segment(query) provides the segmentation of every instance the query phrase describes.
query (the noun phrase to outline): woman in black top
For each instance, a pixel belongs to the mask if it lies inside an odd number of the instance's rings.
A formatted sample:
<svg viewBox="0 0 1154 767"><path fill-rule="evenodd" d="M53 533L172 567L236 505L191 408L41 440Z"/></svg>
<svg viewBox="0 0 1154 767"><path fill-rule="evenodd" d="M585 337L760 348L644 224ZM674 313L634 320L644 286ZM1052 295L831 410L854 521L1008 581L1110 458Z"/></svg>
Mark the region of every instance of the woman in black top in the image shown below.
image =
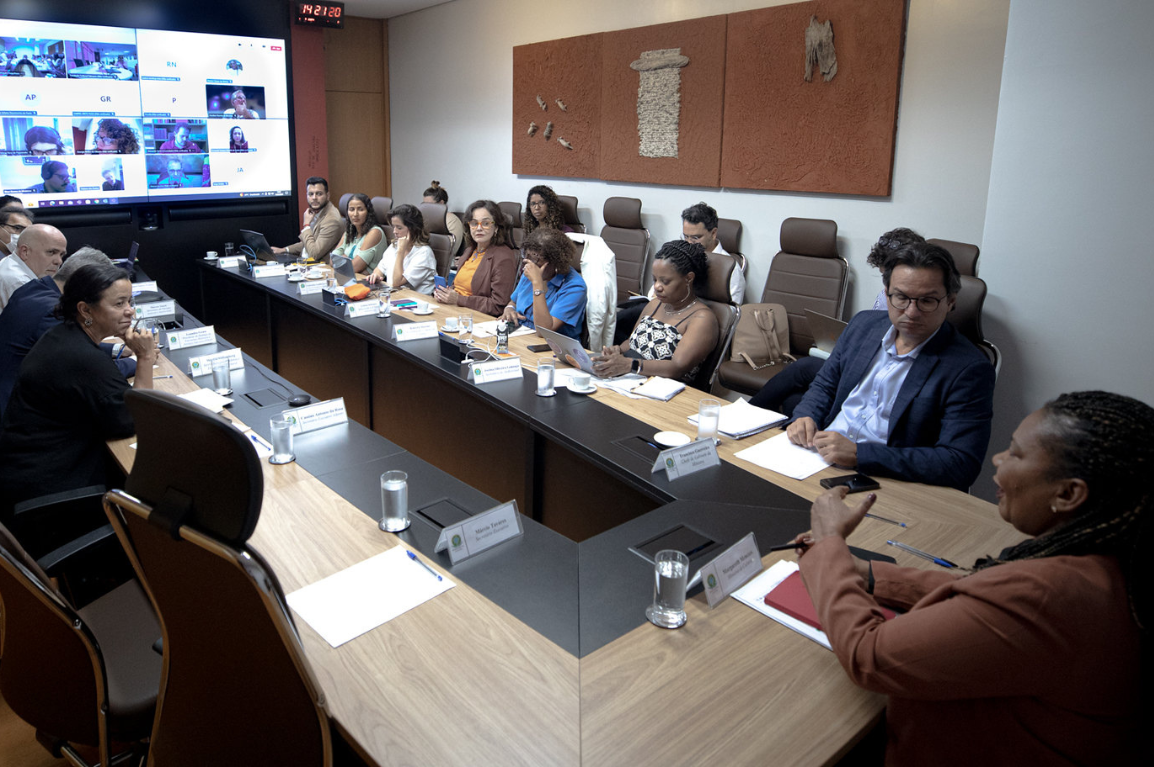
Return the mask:
<svg viewBox="0 0 1154 767"><path fill-rule="evenodd" d="M3 419L3 430L0 434L0 520L11 526L13 505L23 500L92 485L107 485L109 455L105 441L129 436L136 431L123 397L129 385L108 354L98 347L101 340L112 335L123 339L138 359L135 388L152 388L152 369L158 353L151 334L133 331L132 285L124 271L112 266L90 265L77 270L65 284L57 311L63 323L47 331L25 356ZM11 530L19 540L28 522L23 521Z"/></svg>

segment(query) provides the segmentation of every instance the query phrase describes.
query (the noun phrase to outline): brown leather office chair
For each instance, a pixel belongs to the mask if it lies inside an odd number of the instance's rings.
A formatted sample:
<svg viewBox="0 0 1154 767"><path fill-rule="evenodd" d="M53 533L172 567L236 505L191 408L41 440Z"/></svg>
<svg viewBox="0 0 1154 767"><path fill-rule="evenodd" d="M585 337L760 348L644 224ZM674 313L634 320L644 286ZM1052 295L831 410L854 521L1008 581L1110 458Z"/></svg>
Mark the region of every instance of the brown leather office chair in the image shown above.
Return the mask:
<svg viewBox="0 0 1154 767"><path fill-rule="evenodd" d="M446 206L439 203L420 203L418 207L423 217L430 244L436 260L438 274L443 277L447 277L453 263L452 240L446 225Z"/></svg>
<svg viewBox="0 0 1154 767"><path fill-rule="evenodd" d="M700 291L699 295L704 298L723 303L734 303L731 292L730 282L734 269L738 268L736 259L722 254L714 253L707 253L706 257L709 266L706 286Z"/></svg>
<svg viewBox="0 0 1154 767"><path fill-rule="evenodd" d="M708 393L717 379L719 368L728 353L740 314L740 308L730 303L714 301L703 297L698 298L713 312L718 321L719 332L717 344L703 362L693 384L697 388ZM732 259L727 259L732 264Z"/></svg>
<svg viewBox="0 0 1154 767"><path fill-rule="evenodd" d="M631 292L644 295L651 280L650 271L652 257L649 246L650 234L643 225L641 217L641 202L638 198L610 197L605 201L603 212L605 223L600 235L615 255L619 301L624 300Z"/></svg>
<svg viewBox="0 0 1154 767"><path fill-rule="evenodd" d="M135 389L125 396L138 428L137 456L124 492L111 490L104 502L109 517L161 619L163 630L163 683L152 734L150 758L158 765L252 764L331 764L333 738L323 695L307 661L277 578L260 554L246 544L259 519L264 489L261 463L248 439L223 419L168 393Z"/></svg>
<svg viewBox="0 0 1154 767"><path fill-rule="evenodd" d="M837 318L842 316L848 284L848 264L837 252L837 223L831 220L791 218L782 222L780 238L781 251L774 257L761 299L761 303L775 303L784 305L789 317L790 353L796 356L807 354L814 341L804 314L806 308ZM723 360L719 372L719 382L731 390L754 395L772 377L785 368L782 363L755 370L745 363Z"/></svg>
<svg viewBox="0 0 1154 767"><path fill-rule="evenodd" d="M962 284L956 299L955 309L947 315L947 320L964 336L974 343L987 357L995 368L995 375L1000 371L1001 355L1000 350L993 344L985 339L981 324L982 310L987 293L987 287L984 281L974 276L964 275L960 278Z"/></svg>
<svg viewBox="0 0 1154 767"><path fill-rule="evenodd" d="M353 193L345 193L339 198L338 209L342 217L346 219L348 218L347 211L347 206L349 201L352 197Z"/></svg>
<svg viewBox="0 0 1154 767"><path fill-rule="evenodd" d="M743 273L747 273L747 259L741 251L741 238L743 226L740 221L732 219L718 218L718 238L721 245L737 262L738 267Z"/></svg>
<svg viewBox="0 0 1154 767"><path fill-rule="evenodd" d="M373 196L370 200L375 215L385 234L386 239L390 244L393 239L393 233L389 218L389 214L393 207L393 201L391 197L377 196Z"/></svg>
<svg viewBox="0 0 1154 767"><path fill-rule="evenodd" d="M161 677L161 657L152 648L162 632L148 601L136 580L126 583L83 607L75 610L40 566L0 524L0 600L3 604L0 634L3 638L3 660L0 664L0 694L14 713L36 729L37 740L51 753L79 765L88 764L73 746L77 744L96 748L101 765L108 765L113 755L113 743L129 744L122 756L143 755L152 724Z"/></svg>
<svg viewBox="0 0 1154 767"><path fill-rule="evenodd" d="M522 205L520 202L506 201L501 201L497 203L499 208L506 216L506 218L512 228L512 235L514 244L518 249L522 246L524 238L524 224L522 216Z"/></svg>
<svg viewBox="0 0 1154 767"><path fill-rule="evenodd" d="M977 277L977 263L980 252L978 245L934 238L927 239L927 243L942 247L950 253L960 274L964 276Z"/></svg>
<svg viewBox="0 0 1154 767"><path fill-rule="evenodd" d="M586 233L586 227L580 220L578 216L578 200L575 196L563 195L557 195L558 199L560 203L564 219L564 223L570 227L575 233Z"/></svg>

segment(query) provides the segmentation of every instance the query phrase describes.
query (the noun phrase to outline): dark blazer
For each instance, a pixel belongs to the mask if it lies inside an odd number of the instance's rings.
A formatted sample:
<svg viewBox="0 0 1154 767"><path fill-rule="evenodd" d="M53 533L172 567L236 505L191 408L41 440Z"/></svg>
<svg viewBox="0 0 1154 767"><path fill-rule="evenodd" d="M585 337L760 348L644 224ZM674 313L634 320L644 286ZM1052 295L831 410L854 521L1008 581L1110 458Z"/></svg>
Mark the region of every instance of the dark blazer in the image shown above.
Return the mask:
<svg viewBox="0 0 1154 767"><path fill-rule="evenodd" d="M919 353L900 390L891 415L889 437L886 445L861 443L857 447L858 468L861 472L966 490L978 476L990 439L995 371L984 355L947 322ZM793 413L793 418L812 417L820 429L826 429L840 411L845 400L866 373L891 323L886 311L863 311L854 317L837 342L834 351Z"/></svg>

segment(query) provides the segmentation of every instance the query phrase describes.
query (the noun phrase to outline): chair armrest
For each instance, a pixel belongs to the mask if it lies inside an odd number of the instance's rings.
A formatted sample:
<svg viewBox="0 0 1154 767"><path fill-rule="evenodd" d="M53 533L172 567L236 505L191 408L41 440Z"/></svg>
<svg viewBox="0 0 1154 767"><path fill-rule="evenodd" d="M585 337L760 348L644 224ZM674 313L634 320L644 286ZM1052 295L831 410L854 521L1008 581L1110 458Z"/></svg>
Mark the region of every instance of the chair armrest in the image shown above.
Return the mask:
<svg viewBox="0 0 1154 767"><path fill-rule="evenodd" d="M115 534L110 524L106 524L67 543L40 557L37 562L46 574L51 577L56 577L67 567L74 557L82 555L102 545L110 539L115 539Z"/></svg>
<svg viewBox="0 0 1154 767"><path fill-rule="evenodd" d="M106 491L106 487L99 485L91 486L73 489L34 498L14 504L13 515L18 517L20 514L66 503L88 501L92 499L100 499Z"/></svg>

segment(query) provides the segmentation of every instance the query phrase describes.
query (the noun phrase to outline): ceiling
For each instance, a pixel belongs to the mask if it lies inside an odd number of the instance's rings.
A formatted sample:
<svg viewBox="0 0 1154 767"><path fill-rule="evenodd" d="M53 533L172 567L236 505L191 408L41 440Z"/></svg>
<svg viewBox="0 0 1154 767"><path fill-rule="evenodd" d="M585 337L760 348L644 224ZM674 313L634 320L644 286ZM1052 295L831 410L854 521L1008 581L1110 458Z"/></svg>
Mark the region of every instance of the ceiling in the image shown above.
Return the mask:
<svg viewBox="0 0 1154 767"><path fill-rule="evenodd" d="M371 18L389 18L438 5L451 0L345 0L345 14L352 16Z"/></svg>

